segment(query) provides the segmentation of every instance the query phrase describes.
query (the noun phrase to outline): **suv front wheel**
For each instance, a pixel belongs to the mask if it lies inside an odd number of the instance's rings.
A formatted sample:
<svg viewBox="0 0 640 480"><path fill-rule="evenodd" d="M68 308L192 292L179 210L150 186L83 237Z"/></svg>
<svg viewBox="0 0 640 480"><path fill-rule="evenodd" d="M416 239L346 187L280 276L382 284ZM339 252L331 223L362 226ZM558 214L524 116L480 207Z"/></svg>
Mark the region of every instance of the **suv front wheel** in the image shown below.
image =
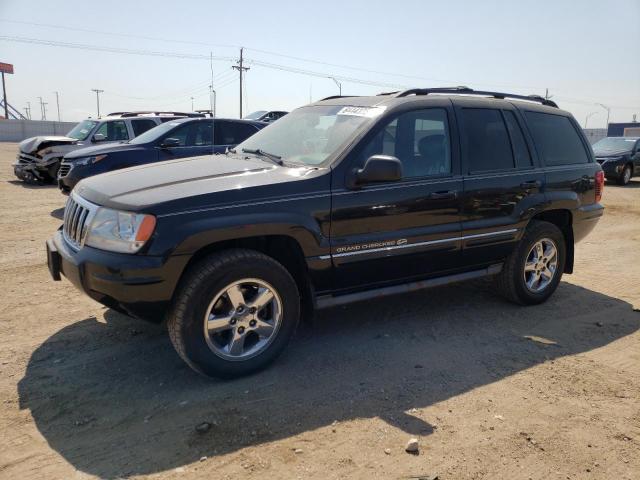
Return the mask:
<svg viewBox="0 0 640 480"><path fill-rule="evenodd" d="M177 294L168 322L169 335L174 346L183 360L198 372L210 376L231 378L251 373L265 367L281 353L294 333L300 313L300 299L296 283L286 269L274 259L256 251L235 249L221 252L205 258L188 271Z"/></svg>
<svg viewBox="0 0 640 480"><path fill-rule="evenodd" d="M566 256L566 248L564 236L558 227L551 223L542 221L532 221L526 230L519 244L505 262L501 273L497 275L496 280L498 289L505 297L514 302L526 305L538 304L547 300L556 289L561 279L565 264Z"/></svg>

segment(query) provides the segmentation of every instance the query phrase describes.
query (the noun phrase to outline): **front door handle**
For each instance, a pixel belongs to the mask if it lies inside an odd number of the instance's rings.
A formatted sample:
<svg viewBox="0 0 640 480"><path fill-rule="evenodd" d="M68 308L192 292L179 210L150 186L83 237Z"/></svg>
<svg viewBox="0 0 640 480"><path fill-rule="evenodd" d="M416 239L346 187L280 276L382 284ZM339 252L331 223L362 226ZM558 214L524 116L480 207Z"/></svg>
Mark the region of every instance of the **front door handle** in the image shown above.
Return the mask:
<svg viewBox="0 0 640 480"><path fill-rule="evenodd" d="M530 181L522 182L520 185L521 188L530 189L536 188L540 188L542 186L542 182L538 180L533 180L535 181Z"/></svg>
<svg viewBox="0 0 640 480"><path fill-rule="evenodd" d="M431 199L436 199L440 200L445 199L454 199L458 196L456 191L437 191L439 192L434 192L430 193L428 198Z"/></svg>

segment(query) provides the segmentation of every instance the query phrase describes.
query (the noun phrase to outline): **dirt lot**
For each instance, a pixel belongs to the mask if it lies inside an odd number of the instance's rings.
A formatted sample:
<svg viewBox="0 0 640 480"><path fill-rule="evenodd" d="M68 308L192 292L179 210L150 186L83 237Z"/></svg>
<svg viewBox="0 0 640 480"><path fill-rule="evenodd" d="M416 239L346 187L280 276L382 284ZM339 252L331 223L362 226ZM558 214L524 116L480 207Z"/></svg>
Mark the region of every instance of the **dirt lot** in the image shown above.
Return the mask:
<svg viewBox="0 0 640 480"><path fill-rule="evenodd" d="M325 311L312 327L303 330L285 355L264 373L232 382L206 380L191 372L174 353L163 328L127 318L84 297L66 281L52 282L45 264L44 241L59 225L65 198L53 187L31 187L15 181L10 167L17 145L0 143L0 479L123 477L237 479L431 478L450 479L639 479L640 471L640 314L631 308L640 306L640 178L625 188L607 185L605 192L606 215L593 234L577 247L576 274L566 276L552 300L538 307L520 308L496 297L487 281L448 287ZM405 454L404 445L413 436L420 439L420 455ZM203 421L213 424L207 433L197 433L195 427Z"/></svg>

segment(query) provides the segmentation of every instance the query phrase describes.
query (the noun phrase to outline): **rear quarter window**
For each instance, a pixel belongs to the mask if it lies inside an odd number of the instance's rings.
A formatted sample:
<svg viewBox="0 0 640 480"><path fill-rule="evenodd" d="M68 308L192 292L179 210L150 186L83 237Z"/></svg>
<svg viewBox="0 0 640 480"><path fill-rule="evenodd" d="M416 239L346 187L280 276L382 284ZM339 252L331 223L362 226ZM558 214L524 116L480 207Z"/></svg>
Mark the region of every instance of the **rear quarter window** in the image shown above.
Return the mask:
<svg viewBox="0 0 640 480"><path fill-rule="evenodd" d="M525 116L538 151L542 157L546 166L553 166L588 163L590 158L580 137L574 125L569 118L558 115L527 111Z"/></svg>

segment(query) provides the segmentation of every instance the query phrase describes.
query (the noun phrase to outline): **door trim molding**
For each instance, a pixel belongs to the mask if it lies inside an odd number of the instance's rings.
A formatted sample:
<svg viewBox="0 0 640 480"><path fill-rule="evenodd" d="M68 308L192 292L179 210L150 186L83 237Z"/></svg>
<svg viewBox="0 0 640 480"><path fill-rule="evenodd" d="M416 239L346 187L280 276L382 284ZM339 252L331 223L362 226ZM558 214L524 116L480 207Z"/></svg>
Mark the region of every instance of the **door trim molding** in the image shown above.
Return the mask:
<svg viewBox="0 0 640 480"><path fill-rule="evenodd" d="M396 245L386 247L358 250L352 252L334 253L336 254L323 255L319 257L322 260L366 254L371 253L386 252L403 249L447 243L494 236L498 236L518 232L517 228L512 229L460 236L422 242L408 244Z"/></svg>

